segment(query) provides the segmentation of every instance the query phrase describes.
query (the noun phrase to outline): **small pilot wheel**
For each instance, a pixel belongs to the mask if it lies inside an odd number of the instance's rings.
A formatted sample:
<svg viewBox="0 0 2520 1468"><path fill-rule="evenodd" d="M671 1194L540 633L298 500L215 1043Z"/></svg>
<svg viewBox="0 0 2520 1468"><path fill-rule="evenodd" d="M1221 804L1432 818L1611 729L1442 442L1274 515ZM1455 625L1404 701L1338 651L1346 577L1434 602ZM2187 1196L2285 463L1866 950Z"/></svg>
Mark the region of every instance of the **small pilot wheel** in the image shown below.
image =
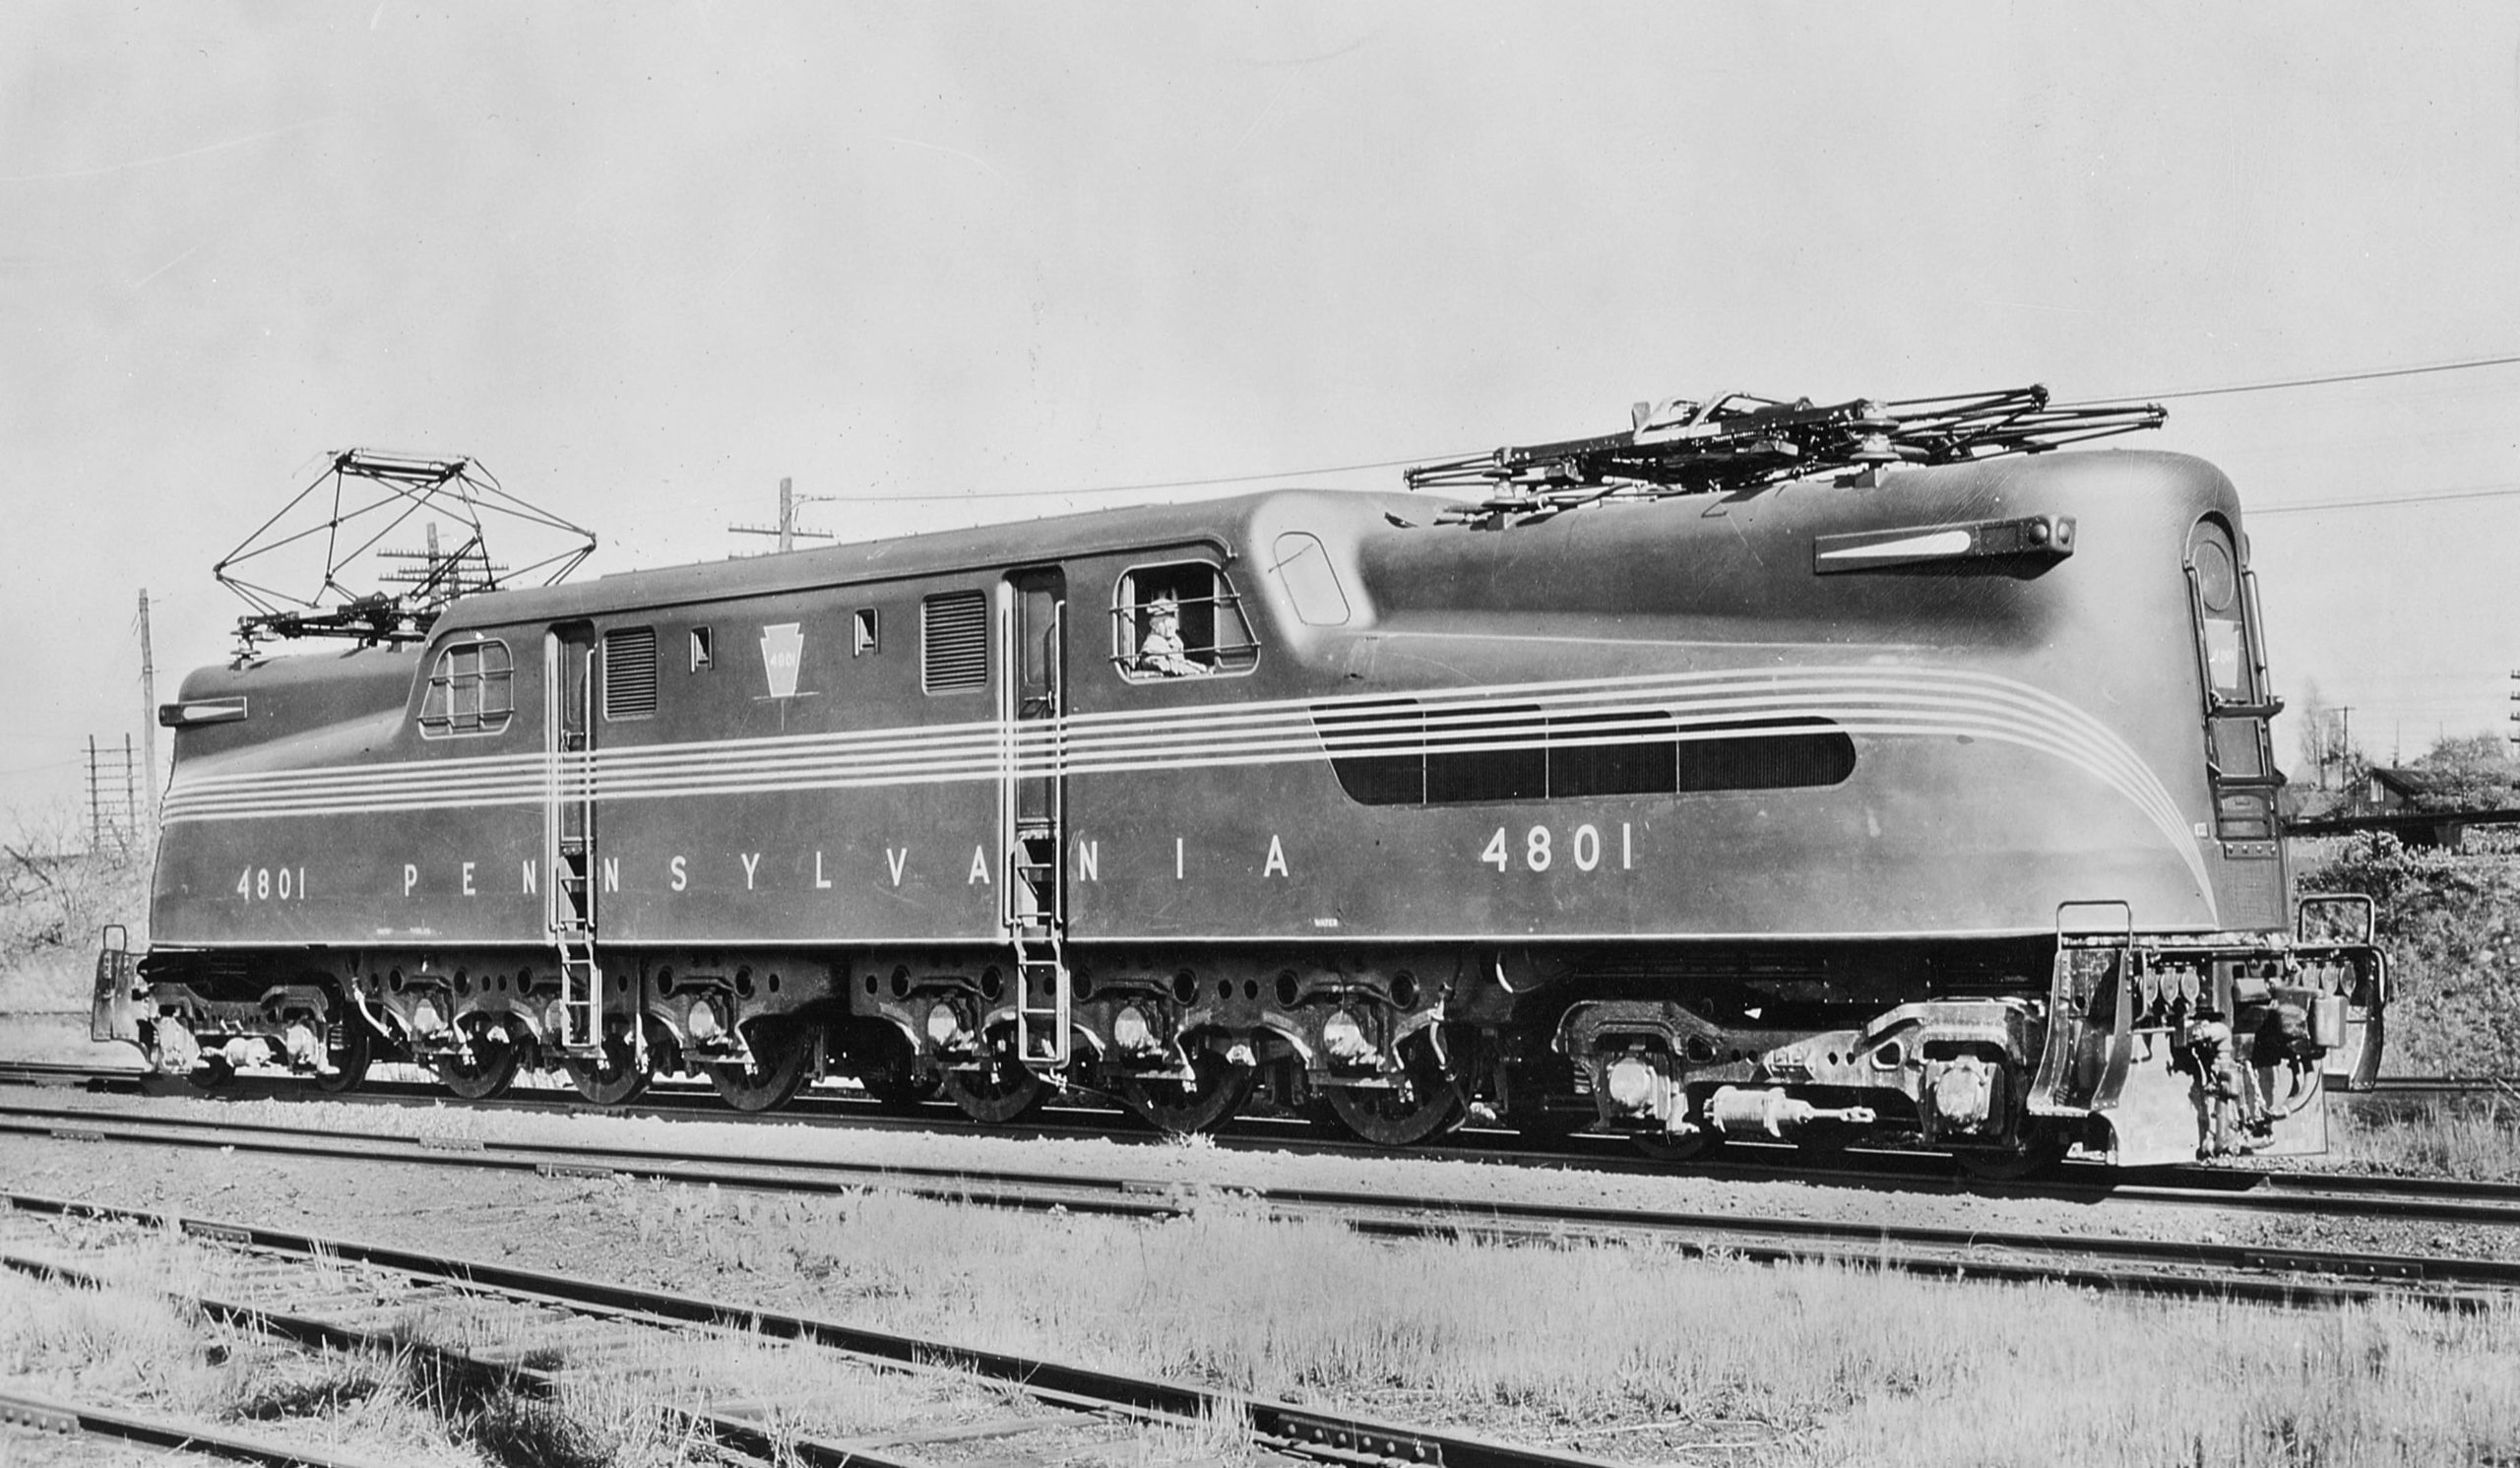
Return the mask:
<svg viewBox="0 0 2520 1468"><path fill-rule="evenodd" d="M341 1025L342 1039L338 1046L327 1046L326 1061L332 1068L330 1072L318 1072L314 1079L319 1090L329 1094L345 1094L354 1091L361 1085L372 1062L376 1037L363 1017L353 1011L346 1015Z"/></svg>
<svg viewBox="0 0 2520 1468"><path fill-rule="evenodd" d="M1175 1136L1209 1132L1231 1118L1253 1092L1257 1078L1256 1067L1232 1064L1215 1051L1199 1048L1189 1052L1192 1077L1123 1075L1116 1086L1122 1101L1157 1129Z"/></svg>
<svg viewBox="0 0 2520 1468"><path fill-rule="evenodd" d="M597 1057L561 1056L561 1066L576 1089L586 1101L600 1107L617 1107L635 1099L647 1089L650 1078L626 1034L606 1034Z"/></svg>
<svg viewBox="0 0 2520 1468"><path fill-rule="evenodd" d="M519 1048L512 1039L493 1038L494 1024L487 1016L475 1014L462 1019L470 1053L438 1056L431 1062L441 1082L458 1097L472 1102L492 1099L504 1092L514 1077L520 1060Z"/></svg>
<svg viewBox="0 0 2520 1468"><path fill-rule="evenodd" d="M1421 1030L1401 1042L1402 1069L1386 1088L1331 1087L1323 1089L1330 1108L1347 1128L1363 1140L1390 1148L1411 1145L1457 1128L1468 1116L1468 1101L1436 1052L1431 1030Z"/></svg>
<svg viewBox="0 0 2520 1468"><path fill-rule="evenodd" d="M711 1063L707 1068L712 1085L726 1104L739 1112L754 1113L773 1111L792 1100L818 1070L821 1037L815 1028L787 1019L768 1019L756 1022L746 1035L757 1064L750 1068L739 1062Z"/></svg>
<svg viewBox="0 0 2520 1468"><path fill-rule="evenodd" d="M1040 1078L1017 1060L1013 1053L1011 1030L992 1034L981 1050L979 1069L947 1069L942 1080L943 1093L974 1119L986 1124L1002 1124L1018 1119L1043 1104L1047 1092Z"/></svg>

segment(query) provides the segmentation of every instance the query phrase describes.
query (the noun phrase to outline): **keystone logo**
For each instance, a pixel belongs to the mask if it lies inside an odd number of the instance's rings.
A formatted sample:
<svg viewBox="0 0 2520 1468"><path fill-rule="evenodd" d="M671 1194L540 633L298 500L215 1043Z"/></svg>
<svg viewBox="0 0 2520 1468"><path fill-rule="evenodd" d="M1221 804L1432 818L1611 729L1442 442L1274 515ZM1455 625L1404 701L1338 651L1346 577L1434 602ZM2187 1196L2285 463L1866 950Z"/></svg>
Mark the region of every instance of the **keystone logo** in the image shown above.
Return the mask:
<svg viewBox="0 0 2520 1468"><path fill-rule="evenodd" d="M764 626L760 641L771 698L794 697L800 664L802 639L800 624L790 623Z"/></svg>

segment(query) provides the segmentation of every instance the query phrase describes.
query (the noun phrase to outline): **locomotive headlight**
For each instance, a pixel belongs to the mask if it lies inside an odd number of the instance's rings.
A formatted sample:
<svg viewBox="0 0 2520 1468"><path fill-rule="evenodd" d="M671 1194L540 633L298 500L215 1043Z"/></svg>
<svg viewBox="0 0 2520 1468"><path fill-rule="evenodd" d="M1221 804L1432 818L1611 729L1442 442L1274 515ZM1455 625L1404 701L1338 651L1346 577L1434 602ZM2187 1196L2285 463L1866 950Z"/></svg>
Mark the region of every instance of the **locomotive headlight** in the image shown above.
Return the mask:
<svg viewBox="0 0 2520 1468"><path fill-rule="evenodd" d="M929 1039L940 1049L951 1048L962 1033L962 1022L950 1002L940 1000L931 1005L926 1016L924 1028Z"/></svg>

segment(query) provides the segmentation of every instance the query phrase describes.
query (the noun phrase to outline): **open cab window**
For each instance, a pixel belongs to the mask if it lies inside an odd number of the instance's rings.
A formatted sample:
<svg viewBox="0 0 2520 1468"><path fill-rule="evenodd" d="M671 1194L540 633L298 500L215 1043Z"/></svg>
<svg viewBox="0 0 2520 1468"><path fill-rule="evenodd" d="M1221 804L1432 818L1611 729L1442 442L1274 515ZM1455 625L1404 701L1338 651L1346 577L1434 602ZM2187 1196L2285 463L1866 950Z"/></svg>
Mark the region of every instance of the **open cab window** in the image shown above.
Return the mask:
<svg viewBox="0 0 2520 1468"><path fill-rule="evenodd" d="M1114 664L1125 679L1142 682L1248 673L1257 664L1259 650L1236 593L1222 568L1205 562L1183 562L1132 568L1116 581L1112 613Z"/></svg>

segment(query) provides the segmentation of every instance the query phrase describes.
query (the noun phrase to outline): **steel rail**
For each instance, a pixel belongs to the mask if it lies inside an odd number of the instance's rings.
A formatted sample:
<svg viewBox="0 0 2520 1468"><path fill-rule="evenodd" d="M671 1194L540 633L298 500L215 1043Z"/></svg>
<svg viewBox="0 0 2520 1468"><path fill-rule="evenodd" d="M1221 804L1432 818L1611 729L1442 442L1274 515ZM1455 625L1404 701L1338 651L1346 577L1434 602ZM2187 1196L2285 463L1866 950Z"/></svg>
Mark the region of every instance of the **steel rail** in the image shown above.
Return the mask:
<svg viewBox="0 0 2520 1468"><path fill-rule="evenodd" d="M30 1107L0 1101L0 1132L39 1133L67 1140L136 1140L190 1146L246 1146L253 1150L380 1161L440 1162L449 1151L472 1155L476 1166L557 1175L606 1175L793 1191L839 1191L876 1180L907 1190L944 1188L951 1196L998 1202L974 1190L976 1185L1076 1190L1062 1205L1092 1209L1102 1195L1120 1194L1125 1212L1144 1211L1132 1194L1162 1193L1172 1185L1159 1181L1080 1177L1077 1173L771 1157L714 1149L704 1156L672 1149L580 1143L397 1137L333 1126L284 1126L198 1117L119 1117L76 1107ZM2170 1181L2074 1180L2055 1183L1962 1183L1936 1179L1926 1191L2025 1198L2058 1198L2089 1203L2144 1203L2280 1215L2314 1215L2520 1227L2520 1185L2438 1180L2406 1180L2197 1170ZM1735 1176L1792 1176L1800 1181L1879 1186L1879 1176L1733 1167ZM1921 1191L1917 1180L1897 1179L1892 1184L1905 1191Z"/></svg>
<svg viewBox="0 0 2520 1468"><path fill-rule="evenodd" d="M424 1356L448 1368L474 1372L549 1400L559 1394L562 1372L518 1362L490 1360L453 1348L414 1341L389 1327L363 1330L314 1316L207 1295L180 1297L212 1319L300 1345L349 1351L363 1350ZM686 1435L703 1432L723 1446L770 1461L779 1461L783 1447L792 1460L835 1468L928 1468L916 1460L887 1456L878 1450L887 1439L871 1438L843 1443L792 1433L775 1436L755 1422L654 1399L648 1404ZM0 1268L80 1288L106 1289L118 1283L56 1260L0 1252Z"/></svg>
<svg viewBox="0 0 2520 1468"><path fill-rule="evenodd" d="M0 1388L0 1425L17 1425L64 1435L97 1436L276 1468L390 1468L384 1460L336 1452L313 1452L272 1439L187 1419L151 1416L127 1410L54 1399L14 1388Z"/></svg>
<svg viewBox="0 0 2520 1468"><path fill-rule="evenodd" d="M1828 1261L1953 1279L2039 1282L2185 1298L2213 1297L2296 1306L2322 1306L2389 1298L2455 1308L2506 1302L2520 1287L2520 1262L2184 1241L2054 1236L1968 1229L1558 1204L1534 1204L1277 1185L1233 1190L1284 1215L1327 1216L1360 1232L1381 1237L1472 1237L1503 1241L1648 1240L1688 1252L1772 1262ZM1174 1182L1069 1174L840 1162L732 1162L662 1152L334 1136L310 1138L267 1127L227 1128L211 1121L18 1127L0 1116L0 1129L35 1130L76 1140L158 1140L333 1158L537 1172L555 1176L618 1176L790 1191L840 1191L874 1184L946 1201L1151 1218L1177 1215L1195 1206L1194 1189ZM2495 1222L2520 1222L2508 1209Z"/></svg>
<svg viewBox="0 0 2520 1468"><path fill-rule="evenodd" d="M2301 1212L2286 1203L2228 1201L2249 1191L2351 1194L2330 1210L2421 1219L2395 1202L2365 1209L2352 1200L2381 1196L2520 1202L2520 1182L2231 1167L2170 1167L2127 1172L2090 1163L2068 1163L2048 1179L2001 1182L1952 1176L1942 1153L1857 1150L1819 1168L1786 1144L1752 1140L1688 1165L1691 1176L1738 1179L1782 1178L1834 1184L2009 1197L2109 1197L2185 1203ZM729 1124L779 1124L881 1130L952 1128L1008 1139L1111 1139L1150 1144L1161 1139L1134 1118L1089 1102L1057 1107L1078 1118L983 1127L941 1101L913 1114L883 1111L871 1100L810 1092L777 1114L741 1114L720 1104L709 1084L663 1081L630 1105L595 1107L564 1085L467 1104L470 1110L710 1120ZM1671 1165L1633 1156L1622 1137L1579 1134L1537 1148L1508 1130L1473 1127L1461 1135L1482 1139L1426 1142L1397 1155L1516 1167L1670 1177ZM1396 1154L1372 1143L1315 1135L1306 1121L1245 1116L1211 1136L1219 1148L1291 1150L1312 1155L1386 1158ZM448 1096L431 1082L374 1082L355 1093L325 1093L285 1079L252 1077L215 1095L224 1098L386 1106L444 1106ZM131 1069L0 1061L0 1081L61 1087L84 1081L92 1088L186 1093L183 1083ZM2429 1076L2415 1083L2510 1088L2512 1081Z"/></svg>
<svg viewBox="0 0 2520 1468"><path fill-rule="evenodd" d="M115 1221L290 1256L320 1257L455 1283L467 1289L648 1324L710 1327L807 1343L886 1366L954 1370L1010 1385L1050 1404L1147 1415L1183 1423L1246 1420L1263 1447L1340 1463L1440 1464L1452 1468L1607 1468L1603 1460L1452 1432L1394 1425L1355 1415L1158 1377L1141 1376L1002 1351L877 1330L819 1317L348 1239L32 1194L9 1193L5 1205L17 1211Z"/></svg>

